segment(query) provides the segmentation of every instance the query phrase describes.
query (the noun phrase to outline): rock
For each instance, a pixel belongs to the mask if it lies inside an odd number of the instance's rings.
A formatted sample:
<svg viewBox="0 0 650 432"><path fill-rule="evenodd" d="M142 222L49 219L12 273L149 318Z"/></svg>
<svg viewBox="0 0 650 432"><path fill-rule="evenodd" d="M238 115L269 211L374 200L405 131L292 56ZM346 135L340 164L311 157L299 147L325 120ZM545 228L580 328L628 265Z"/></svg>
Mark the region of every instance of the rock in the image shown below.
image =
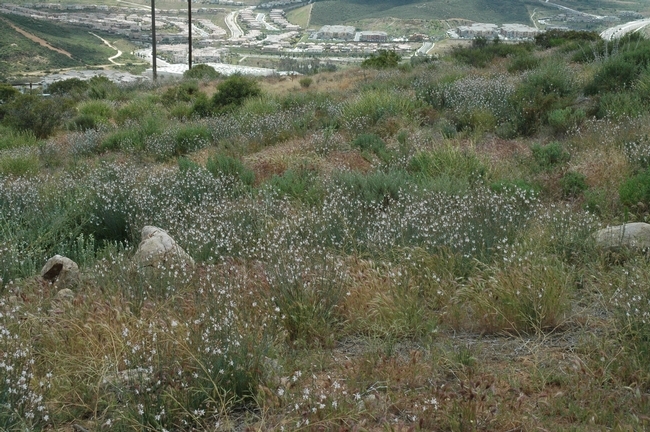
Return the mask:
<svg viewBox="0 0 650 432"><path fill-rule="evenodd" d="M55 283L59 288L73 286L78 283L80 274L78 266L75 262L66 257L57 254L48 260L41 271L41 277L45 280L51 283Z"/></svg>
<svg viewBox="0 0 650 432"><path fill-rule="evenodd" d="M56 300L65 301L71 301L73 300L75 295L73 291L67 288L58 291L55 297Z"/></svg>
<svg viewBox="0 0 650 432"><path fill-rule="evenodd" d="M595 233L594 236L597 246L603 249L613 251L623 247L640 250L645 250L650 249L650 224L638 222L636 223L630 223L602 229Z"/></svg>
<svg viewBox="0 0 650 432"><path fill-rule="evenodd" d="M159 228L151 226L146 226L142 229L141 238L141 242L133 258L136 263L143 267L151 267L173 263L194 265L194 261L173 239L167 232Z"/></svg>

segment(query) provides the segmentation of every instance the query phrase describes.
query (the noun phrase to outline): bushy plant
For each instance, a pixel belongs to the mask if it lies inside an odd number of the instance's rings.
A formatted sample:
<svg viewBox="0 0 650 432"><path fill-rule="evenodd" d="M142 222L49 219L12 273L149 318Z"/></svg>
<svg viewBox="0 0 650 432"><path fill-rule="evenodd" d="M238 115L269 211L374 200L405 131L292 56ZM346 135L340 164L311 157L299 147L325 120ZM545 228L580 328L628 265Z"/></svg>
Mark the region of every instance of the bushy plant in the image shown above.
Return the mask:
<svg viewBox="0 0 650 432"><path fill-rule="evenodd" d="M573 171L568 171L560 180L560 184L563 196L568 197L575 197L585 192L588 188L585 175L581 173Z"/></svg>
<svg viewBox="0 0 650 432"><path fill-rule="evenodd" d="M232 178L237 180L248 186L253 186L255 179L255 173L244 165L240 160L223 154L216 154L208 159L206 163L206 169L216 177L224 176Z"/></svg>
<svg viewBox="0 0 650 432"><path fill-rule="evenodd" d="M197 81L186 81L178 85L167 89L161 98L163 104L168 107L179 102L189 102L195 99L200 92Z"/></svg>
<svg viewBox="0 0 650 432"><path fill-rule="evenodd" d="M48 86L48 92L52 94L62 95L65 94L73 94L80 95L88 89L89 85L87 81L84 81L77 78L71 78L66 80L58 81L53 83Z"/></svg>
<svg viewBox="0 0 650 432"><path fill-rule="evenodd" d="M550 170L569 161L570 157L570 153L564 149L561 143L555 141L545 145L535 144L531 147L533 160L539 169L546 170Z"/></svg>
<svg viewBox="0 0 650 432"><path fill-rule="evenodd" d="M401 58L395 51L380 49L382 50L378 50L376 54L372 54L369 58L365 59L361 64L362 67L367 68L382 69L395 67L398 65Z"/></svg>
<svg viewBox="0 0 650 432"><path fill-rule="evenodd" d="M557 109L549 112L547 123L553 128L556 133L566 133L580 126L586 120L586 115L585 110L568 107L563 109Z"/></svg>
<svg viewBox="0 0 650 432"><path fill-rule="evenodd" d="M187 79L200 80L213 80L218 78L222 75L213 68L213 67L206 64L198 64L183 73L183 78Z"/></svg>
<svg viewBox="0 0 650 432"><path fill-rule="evenodd" d="M445 176L453 178L462 179L472 183L478 182L485 178L488 172L487 168L483 162L472 152L448 146L427 152L423 152L416 155L409 161L408 171L416 176L427 178L433 178Z"/></svg>
<svg viewBox="0 0 650 432"><path fill-rule="evenodd" d="M37 153L29 149L26 152L19 149L9 152L0 152L0 174L3 175L18 176L33 175L39 172L40 164Z"/></svg>
<svg viewBox="0 0 650 432"><path fill-rule="evenodd" d="M238 74L229 77L217 86L217 91L213 96L211 100L212 106L215 111L220 112L231 110L243 104L246 99L261 95L261 88L255 79Z"/></svg>
<svg viewBox="0 0 650 432"><path fill-rule="evenodd" d="M31 131L20 132L8 127L0 126L0 151L3 150L20 147L29 147L34 146L39 142Z"/></svg>
<svg viewBox="0 0 650 432"><path fill-rule="evenodd" d="M476 310L476 315L480 320L483 331L493 332L506 331L526 334L552 331L563 323L570 308L571 280L570 274L562 263L554 260L547 261L533 258L499 268L495 268L489 277L474 279L467 293L467 299Z"/></svg>
<svg viewBox="0 0 650 432"><path fill-rule="evenodd" d="M310 77L302 77L299 81L300 86L305 89L310 87L313 82L313 79Z"/></svg>
<svg viewBox="0 0 650 432"><path fill-rule="evenodd" d="M622 204L626 206L634 206L639 203L643 203L647 204L650 203L650 170L645 170L627 179L620 185L619 192L619 196Z"/></svg>
<svg viewBox="0 0 650 432"><path fill-rule="evenodd" d="M1 107L4 117L2 120L4 124L12 127L17 130L33 132L37 138L45 138L53 134L56 129L62 125L71 112L71 107L70 100L60 97L43 97L39 95L29 94L24 94L15 98Z"/></svg>
<svg viewBox="0 0 650 432"><path fill-rule="evenodd" d="M361 134L356 137L352 144L352 146L359 149L364 154L372 153L378 157L382 162L386 163L390 160L392 156L390 152L386 147L386 143L378 136L374 134Z"/></svg>
<svg viewBox="0 0 650 432"><path fill-rule="evenodd" d="M0 105L8 102L19 95L21 93L17 89L10 85L4 83L0 83ZM0 109L0 119L2 112Z"/></svg>
<svg viewBox="0 0 650 432"><path fill-rule="evenodd" d="M187 125L179 128L175 136L175 155L182 155L206 147L212 140L212 136L208 128L203 125Z"/></svg>
<svg viewBox="0 0 650 432"><path fill-rule="evenodd" d="M267 183L267 187L275 194L280 197L286 197L312 205L319 203L323 197L323 191L321 185L319 184L317 174L312 170L307 167L300 167L295 169L290 169L286 171L281 175L274 175Z"/></svg>

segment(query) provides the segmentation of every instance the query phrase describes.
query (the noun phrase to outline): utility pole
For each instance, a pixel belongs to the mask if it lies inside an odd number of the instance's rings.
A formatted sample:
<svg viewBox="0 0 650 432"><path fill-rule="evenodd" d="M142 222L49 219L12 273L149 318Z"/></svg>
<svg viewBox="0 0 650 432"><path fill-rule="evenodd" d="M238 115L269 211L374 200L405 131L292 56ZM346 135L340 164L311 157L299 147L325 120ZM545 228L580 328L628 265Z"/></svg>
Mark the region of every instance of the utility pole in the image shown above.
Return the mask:
<svg viewBox="0 0 650 432"><path fill-rule="evenodd" d="M151 0L151 11L152 19L151 23L152 27L152 72L153 80L156 81L157 79L157 68L156 59L157 55L156 46L156 40L155 17L155 0Z"/></svg>
<svg viewBox="0 0 650 432"><path fill-rule="evenodd" d="M188 31L189 29L188 45L189 49L188 50L188 69L192 69L192 17L191 0L188 0Z"/></svg>

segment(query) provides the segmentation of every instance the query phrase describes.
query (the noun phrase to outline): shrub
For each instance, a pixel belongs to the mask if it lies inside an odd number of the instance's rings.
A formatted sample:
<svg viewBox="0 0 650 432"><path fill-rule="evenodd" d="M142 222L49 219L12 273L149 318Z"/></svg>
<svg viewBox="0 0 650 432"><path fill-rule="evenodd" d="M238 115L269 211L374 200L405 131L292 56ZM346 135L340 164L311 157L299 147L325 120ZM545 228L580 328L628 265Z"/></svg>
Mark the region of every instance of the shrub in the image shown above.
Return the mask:
<svg viewBox="0 0 650 432"><path fill-rule="evenodd" d="M566 108L553 110L548 113L548 124L558 133L566 133L582 124L586 118L585 110L568 107Z"/></svg>
<svg viewBox="0 0 650 432"><path fill-rule="evenodd" d="M213 67L206 64L198 64L183 73L183 78L187 79L200 80L212 80L216 79L222 75L213 68Z"/></svg>
<svg viewBox="0 0 650 432"><path fill-rule="evenodd" d="M168 88L162 96L161 100L164 105L168 107L178 102L189 102L195 99L198 95L200 93L197 81L186 81L177 86Z"/></svg>
<svg viewBox="0 0 650 432"><path fill-rule="evenodd" d="M626 206L636 206L639 202L647 204L650 203L650 169L639 173L623 182L619 189L619 196L622 204Z"/></svg>
<svg viewBox="0 0 650 432"><path fill-rule="evenodd" d="M12 86L8 84L0 83L0 104L4 104L17 97L21 93L17 89ZM1 117L1 110L0 112L0 119Z"/></svg>
<svg viewBox="0 0 650 432"><path fill-rule="evenodd" d="M70 113L71 109L70 100L59 97L44 97L32 94L24 94L3 105L2 110L4 113L3 123L21 131L32 131L37 138L45 138L53 134L56 128L61 126Z"/></svg>
<svg viewBox="0 0 650 432"><path fill-rule="evenodd" d="M471 183L479 181L486 177L488 171L486 165L473 153L448 146L428 152L423 152L416 155L409 161L408 171L416 176L427 178L433 178L445 176L458 179L464 179Z"/></svg>
<svg viewBox="0 0 650 432"><path fill-rule="evenodd" d="M526 53L519 55L515 56L511 61L508 67L508 72L513 73L536 69L541 63L540 59L528 53Z"/></svg>
<svg viewBox="0 0 650 432"><path fill-rule="evenodd" d="M619 92L609 92L602 94L598 100L598 106L596 114L597 118L603 118L607 117L615 120L619 120L625 118L634 118L648 111L648 105L646 101L642 100L641 94L636 91L621 91Z"/></svg>
<svg viewBox="0 0 650 432"><path fill-rule="evenodd" d="M272 191L280 197L288 197L312 206L322 201L324 192L318 181L317 173L305 167L294 169L290 169L286 171L281 175L275 175L268 181L267 186Z"/></svg>
<svg viewBox="0 0 650 432"><path fill-rule="evenodd" d="M540 333L553 330L562 324L570 307L571 279L570 274L561 262L529 259L500 268L495 268L489 277L485 276L472 279L470 289L464 293L475 309L475 313L481 322L483 331L492 332L507 331L517 333Z"/></svg>
<svg viewBox="0 0 650 432"><path fill-rule="evenodd" d="M242 105L245 100L249 98L261 95L261 89L258 83L252 78L246 77L239 74L235 74L226 79L217 86L217 91L212 98L211 102L214 110L223 112Z"/></svg>
<svg viewBox="0 0 650 432"><path fill-rule="evenodd" d="M630 63L625 59L621 57L616 57L606 62L598 71L595 75L592 81L585 89L585 93L589 95L619 90L630 87L639 74L639 67L633 63Z"/></svg>
<svg viewBox="0 0 650 432"><path fill-rule="evenodd" d="M517 112L517 128L521 134L530 135L536 131L540 125L547 123L549 111L565 108L571 101L571 97L577 89L573 73L568 69L566 65L558 62L551 62L541 67L537 70L527 75L509 100Z"/></svg>
<svg viewBox="0 0 650 432"><path fill-rule="evenodd" d="M568 171L560 180L560 184L563 197L575 197L581 194L589 188L586 182L586 176L581 173L573 171Z"/></svg>
<svg viewBox="0 0 650 432"><path fill-rule="evenodd" d="M89 87L88 92L88 96L92 99L109 99L115 96L118 90L118 88L116 84L106 77L97 75L93 77L88 81Z"/></svg>
<svg viewBox="0 0 650 432"><path fill-rule="evenodd" d="M80 95L87 90L89 86L88 82L81 80L77 78L71 78L66 80L58 81L53 83L48 86L48 92L52 94L60 95L67 94L75 94Z"/></svg>
<svg viewBox="0 0 650 432"><path fill-rule="evenodd" d="M0 126L0 151L3 150L20 147L29 147L34 146L39 142L31 131L18 132L10 128Z"/></svg>
<svg viewBox="0 0 650 432"><path fill-rule="evenodd" d="M368 206L380 206L384 208L399 200L401 195L408 187L411 182L410 176L406 173L402 171L397 171L383 172L379 171L366 174L368 175L357 172L342 172L335 175L333 179L335 184L339 186L344 193Z"/></svg>
<svg viewBox="0 0 650 432"><path fill-rule="evenodd" d="M365 59L361 64L362 68L367 68L382 69L395 67L398 65L401 58L395 51L389 50L385 50L379 49L376 54L372 54L369 58Z"/></svg>
<svg viewBox="0 0 650 432"><path fill-rule="evenodd" d="M182 155L206 147L212 140L212 136L208 128L202 125L189 125L180 128L176 133L175 138L175 155Z"/></svg>
<svg viewBox="0 0 650 432"><path fill-rule="evenodd" d="M220 176L230 177L239 181L248 186L253 186L255 179L255 175L253 171L249 169L238 159L226 155L216 154L208 159L206 163L206 169L216 177L222 177Z"/></svg>
<svg viewBox="0 0 650 432"><path fill-rule="evenodd" d="M374 134L361 134L356 137L352 144L353 147L358 148L365 156L368 153L374 153L382 162L387 163L392 157L391 153L387 150L385 142L378 136Z"/></svg>
<svg viewBox="0 0 650 432"><path fill-rule="evenodd" d="M558 142L552 142L543 146L539 144L534 144L531 148L533 160L540 169L545 170L550 170L559 165L568 162L570 158L570 154L564 150L563 146Z"/></svg>
<svg viewBox="0 0 650 432"><path fill-rule="evenodd" d="M313 79L310 77L302 77L299 81L300 86L303 88L309 88L313 82Z"/></svg>
<svg viewBox="0 0 650 432"><path fill-rule="evenodd" d="M4 153L0 154L0 174L5 175L19 176L32 175L38 173L40 166L38 155L32 151L21 151L17 153Z"/></svg>

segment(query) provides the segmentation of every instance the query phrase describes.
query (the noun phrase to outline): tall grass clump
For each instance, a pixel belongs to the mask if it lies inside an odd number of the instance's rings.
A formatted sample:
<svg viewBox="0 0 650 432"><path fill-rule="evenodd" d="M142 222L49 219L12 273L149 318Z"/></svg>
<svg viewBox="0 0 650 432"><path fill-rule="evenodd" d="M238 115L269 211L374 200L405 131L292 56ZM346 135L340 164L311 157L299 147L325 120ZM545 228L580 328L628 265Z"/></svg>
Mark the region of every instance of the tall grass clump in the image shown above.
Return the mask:
<svg viewBox="0 0 650 432"><path fill-rule="evenodd" d="M303 346L326 345L331 345L334 340L336 330L341 323L340 303L345 294L347 277L346 272L341 263L332 256L311 259L299 262L279 254L272 262L267 273L271 298L281 314L281 321L290 342L297 343Z"/></svg>
<svg viewBox="0 0 650 432"><path fill-rule="evenodd" d="M206 163L206 169L216 177L224 176L241 181L244 185L251 186L255 183L255 173L244 165L240 160L232 157L220 154L216 154L208 159Z"/></svg>
<svg viewBox="0 0 650 432"><path fill-rule="evenodd" d="M523 261L493 268L470 280L469 288L463 301L469 301L484 331L493 332L505 331L517 333L532 334L554 330L563 324L569 311L572 291L571 276L562 263L552 259L547 259L541 258L528 258Z"/></svg>
<svg viewBox="0 0 650 432"><path fill-rule="evenodd" d="M427 152L422 152L414 156L409 162L408 171L417 177L424 179L433 179L441 177L448 177L472 183L480 182L488 176L488 169L484 163L479 159L477 155L468 150L462 150L451 146L447 146Z"/></svg>
<svg viewBox="0 0 650 432"><path fill-rule="evenodd" d="M37 145L38 141L35 135L30 131L20 132L8 127L0 126L0 151L20 147L32 147Z"/></svg>
<svg viewBox="0 0 650 432"><path fill-rule="evenodd" d="M45 397L50 386L50 373L41 379L34 374L37 367L35 363L36 357L35 349L23 335L18 324L24 312L19 305L9 303L6 298L1 298L0 303L0 428L7 431L20 430L42 430L51 422L46 403Z"/></svg>
<svg viewBox="0 0 650 432"><path fill-rule="evenodd" d="M394 117L410 117L416 109L420 107L420 103L410 95L403 92L370 90L363 93L345 103L340 114L340 121L342 126L354 132L363 132L384 120Z"/></svg>

